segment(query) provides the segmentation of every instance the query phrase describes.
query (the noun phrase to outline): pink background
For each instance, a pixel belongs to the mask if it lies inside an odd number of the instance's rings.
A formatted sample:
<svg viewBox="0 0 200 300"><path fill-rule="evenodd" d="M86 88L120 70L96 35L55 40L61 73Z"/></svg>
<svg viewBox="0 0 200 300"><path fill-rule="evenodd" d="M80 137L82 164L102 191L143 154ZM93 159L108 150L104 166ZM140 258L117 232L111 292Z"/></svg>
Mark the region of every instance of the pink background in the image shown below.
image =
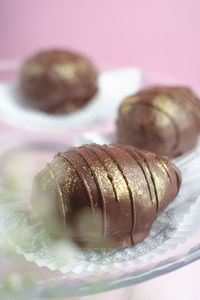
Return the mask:
<svg viewBox="0 0 200 300"><path fill-rule="evenodd" d="M200 64L199 60L200 52L200 19L199 15L200 7L200 0L89 0L0 0L0 60L23 58L42 48L57 47L65 47L77 50L86 54L94 60L100 69L128 66L139 66L147 70L164 74L198 85L200 76Z"/></svg>

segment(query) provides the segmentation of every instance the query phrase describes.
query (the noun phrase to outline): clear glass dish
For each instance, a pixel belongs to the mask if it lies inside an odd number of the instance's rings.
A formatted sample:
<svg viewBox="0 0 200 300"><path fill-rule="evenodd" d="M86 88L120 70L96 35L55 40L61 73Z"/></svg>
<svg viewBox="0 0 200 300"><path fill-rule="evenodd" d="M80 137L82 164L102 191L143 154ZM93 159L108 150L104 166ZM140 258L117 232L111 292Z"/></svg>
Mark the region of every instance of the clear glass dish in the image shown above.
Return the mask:
<svg viewBox="0 0 200 300"><path fill-rule="evenodd" d="M93 294L124 287L140 283L178 269L200 258L200 230L193 235L174 249L160 254L158 257L152 257L148 262L144 262L135 266L124 268L123 270L117 269L113 272L111 276L108 272L100 271L95 274L88 271L77 274L74 272L64 274L58 271L52 271L45 267L39 267L35 263L27 261L22 255L18 255L10 248L0 244L0 259L1 267L0 274L1 288L0 295L7 296L10 300L13 296L15 299L44 298L60 298ZM35 173L48 161L54 156L55 152L63 150L74 143L74 139L78 134L82 135L85 131L90 132L112 133L114 128L114 122L102 122L90 128L70 133L69 139L62 134L55 137L50 134L44 133L30 132L23 129L16 128L12 125L5 124L5 120L0 120L0 125L4 130L1 140L0 163L0 187L4 186L4 177L8 178L13 166L19 169L22 164L26 165L29 161L32 165L25 173L21 173L23 180L27 180L26 191L21 188L16 190L15 182L11 177L11 190L15 189L15 197L17 194L23 208L27 208L31 205L28 200L23 198L22 193L27 193L31 188L32 179ZM159 84L177 84L180 82L147 72L143 72L143 86ZM5 70L5 74L1 71L1 79L12 80L16 79L16 70L11 70L12 76L8 76L9 70ZM10 191L10 186L5 187ZM19 182L17 188L21 185ZM8 193L9 197L12 194Z"/></svg>

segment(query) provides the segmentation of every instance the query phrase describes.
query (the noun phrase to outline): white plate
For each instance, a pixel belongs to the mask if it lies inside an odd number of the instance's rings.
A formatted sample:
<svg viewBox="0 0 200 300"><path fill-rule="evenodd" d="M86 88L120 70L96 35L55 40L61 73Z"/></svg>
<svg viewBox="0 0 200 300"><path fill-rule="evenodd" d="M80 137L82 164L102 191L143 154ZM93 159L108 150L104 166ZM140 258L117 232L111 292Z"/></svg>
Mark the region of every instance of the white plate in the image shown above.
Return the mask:
<svg viewBox="0 0 200 300"><path fill-rule="evenodd" d="M97 121L115 119L119 104L123 99L125 97L136 92L141 88L142 80L142 73L140 69L134 68L128 68L130 69L125 69L103 72L99 75L98 84L99 91L95 98L86 106L82 109L76 112L66 115L51 115L40 111L24 104L25 102L22 97L16 83L0 83L0 114L1 118L14 125L23 129L36 130L70 130L88 126Z"/></svg>

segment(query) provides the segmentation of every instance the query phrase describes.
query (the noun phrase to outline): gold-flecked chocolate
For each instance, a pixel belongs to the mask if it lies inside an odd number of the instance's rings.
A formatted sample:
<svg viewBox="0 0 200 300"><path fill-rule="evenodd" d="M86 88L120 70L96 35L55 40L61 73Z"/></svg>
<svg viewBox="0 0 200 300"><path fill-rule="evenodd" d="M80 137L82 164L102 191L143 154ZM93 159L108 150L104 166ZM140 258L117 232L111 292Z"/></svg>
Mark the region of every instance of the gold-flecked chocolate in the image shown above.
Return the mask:
<svg viewBox="0 0 200 300"><path fill-rule="evenodd" d="M196 145L200 129L200 102L190 89L182 87L153 87L142 90L135 95L125 98L122 102L120 106L117 123L117 128L118 142L123 144L132 145L147 150L154 151L159 154L165 155L169 157L176 157L190 150Z"/></svg>
<svg viewBox="0 0 200 300"><path fill-rule="evenodd" d="M53 70L58 74L60 78L70 80L74 79L76 75L77 68L75 64L73 63L65 63L61 64L54 64L56 65L52 67L52 71Z"/></svg>
<svg viewBox="0 0 200 300"><path fill-rule="evenodd" d="M30 63L25 66L24 67L23 72L28 76L35 76L33 77L39 76L44 72L44 68L40 65L36 63Z"/></svg>
<svg viewBox="0 0 200 300"><path fill-rule="evenodd" d="M48 51L43 51L28 59L21 67L19 79L19 88L26 101L36 108L50 114L67 114L82 108L84 106L91 100L97 92L98 89L97 84L97 71L91 62L86 58L73 52L62 50L50 50Z"/></svg>
<svg viewBox="0 0 200 300"><path fill-rule="evenodd" d="M83 146L76 148L71 148L65 152L57 154L52 162L37 175L34 181L32 197L32 203L33 207L41 216L45 221L49 231L53 230L54 235L63 237L68 233L72 239L82 247L90 248L113 247L124 247L133 246L142 241L149 233L151 226L157 215L176 195L180 186L180 173L172 163L165 158L150 152L142 151L130 146L118 145L102 145L92 144ZM43 208L53 208L40 210L41 204ZM56 210L54 214L52 209Z"/></svg>

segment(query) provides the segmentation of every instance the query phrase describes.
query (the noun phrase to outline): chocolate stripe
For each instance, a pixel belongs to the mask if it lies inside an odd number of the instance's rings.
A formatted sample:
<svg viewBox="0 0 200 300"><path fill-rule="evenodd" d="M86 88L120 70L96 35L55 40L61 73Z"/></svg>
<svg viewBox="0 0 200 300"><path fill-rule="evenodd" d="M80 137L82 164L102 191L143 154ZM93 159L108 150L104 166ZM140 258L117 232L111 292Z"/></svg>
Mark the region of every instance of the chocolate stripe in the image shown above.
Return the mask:
<svg viewBox="0 0 200 300"><path fill-rule="evenodd" d="M63 214L64 230L66 227L66 219L65 208L64 204L63 195L59 184L57 181L56 187L56 191L59 201L59 205L61 208L61 210Z"/></svg>
<svg viewBox="0 0 200 300"><path fill-rule="evenodd" d="M141 169L142 173L143 171L144 177L145 177L149 192L150 196L150 197L152 204L154 203L153 198L151 187L151 185L149 181L148 176L146 173L146 172L139 160L142 160L140 156L136 153L131 151L132 150L133 150L132 146L130 151L129 147L130 146L123 145L119 145L119 147L123 149L131 155L137 163ZM148 171L149 173L149 170Z"/></svg>
<svg viewBox="0 0 200 300"><path fill-rule="evenodd" d="M146 159L145 160L145 156L143 156L142 152L138 151L135 149L135 150L138 154L142 158L148 169L150 173L152 182L153 184L156 197L156 210L157 214L159 210L159 202L156 186L155 181L149 165Z"/></svg>
<svg viewBox="0 0 200 300"><path fill-rule="evenodd" d="M181 184L181 175L179 174L178 173L176 169L175 172L177 183L177 192L178 194Z"/></svg>
<svg viewBox="0 0 200 300"><path fill-rule="evenodd" d="M157 159L162 165L164 170L165 170L170 182L172 182L172 180L167 168L164 162L158 158Z"/></svg>
<svg viewBox="0 0 200 300"><path fill-rule="evenodd" d="M137 102L133 104L136 104L134 105L145 106L150 107L160 112L166 116L170 121L174 128L175 133L176 137L175 142L172 148L172 151L175 151L178 147L180 143L180 134L179 127L176 123L174 119L167 113L159 108L159 107L152 105L148 103L138 102ZM131 106L132 106L131 102L130 104L127 104Z"/></svg>
<svg viewBox="0 0 200 300"><path fill-rule="evenodd" d="M187 101L187 103L192 104L193 109L195 113L195 115L197 114L199 118L200 116L200 103L198 98L197 97L192 91L188 90L188 91L184 89L180 88L178 92L179 92L181 96L183 96L185 101Z"/></svg>
<svg viewBox="0 0 200 300"><path fill-rule="evenodd" d="M48 171L51 177L56 183L56 192L58 199L59 206L61 217L63 220L64 230L66 227L66 218L65 209L65 205L62 192L58 181L57 180L52 168L51 169L51 165L48 163L47 162Z"/></svg>
<svg viewBox="0 0 200 300"><path fill-rule="evenodd" d="M95 215L93 203L92 196L91 194L89 184L88 186L87 182L82 174L79 170L80 170L78 166L76 166L72 160L68 157L66 153L62 153L60 152L56 155L59 156L66 160L74 169L78 175L79 178L82 185L84 189L90 205L92 212L93 218Z"/></svg>
<svg viewBox="0 0 200 300"><path fill-rule="evenodd" d="M132 244L135 245L134 238L133 233L134 235L135 226L136 222L136 213L134 208L135 206L131 189L129 185L129 183L126 176L123 171L121 167L119 162L118 161L112 153L112 152L108 150L110 148L106 145L103 146L103 147L99 145L96 145L96 147L102 150L108 154L113 160L117 166L123 177L127 186L127 187L129 194L131 202L132 214L132 221L131 238Z"/></svg>
<svg viewBox="0 0 200 300"><path fill-rule="evenodd" d="M183 92L182 96L183 98L184 102L178 97L178 96L175 90L174 91L168 92L165 91L165 94L170 97L174 99L172 100L176 100L174 101L179 104L178 107L182 109L188 117L188 113L190 114L192 122L196 125L195 126L199 132L199 123L197 119L196 115L194 111L194 103L192 102L188 102L186 95L185 96ZM190 104L192 104L192 109L189 108ZM182 93L180 89L178 92L178 93ZM184 103L185 102L186 104L185 106Z"/></svg>
<svg viewBox="0 0 200 300"><path fill-rule="evenodd" d="M98 153L89 145L85 145L85 147L86 147L95 153L95 154L103 166L107 174L107 176L111 183L113 188L113 191L115 195L115 199L118 203L119 200L117 194L116 189L114 185L112 180L111 175L110 175L108 170L104 163L104 162ZM93 147L95 147L95 144L92 144Z"/></svg>
<svg viewBox="0 0 200 300"><path fill-rule="evenodd" d="M106 219L106 214L107 216L106 209L106 203L99 183L96 174L93 169L86 157L85 157L83 153L80 149L81 148L71 148L77 153L84 159L88 166L93 176L100 198L101 202L100 206L101 206L103 222L103 233L105 237L107 224Z"/></svg>

